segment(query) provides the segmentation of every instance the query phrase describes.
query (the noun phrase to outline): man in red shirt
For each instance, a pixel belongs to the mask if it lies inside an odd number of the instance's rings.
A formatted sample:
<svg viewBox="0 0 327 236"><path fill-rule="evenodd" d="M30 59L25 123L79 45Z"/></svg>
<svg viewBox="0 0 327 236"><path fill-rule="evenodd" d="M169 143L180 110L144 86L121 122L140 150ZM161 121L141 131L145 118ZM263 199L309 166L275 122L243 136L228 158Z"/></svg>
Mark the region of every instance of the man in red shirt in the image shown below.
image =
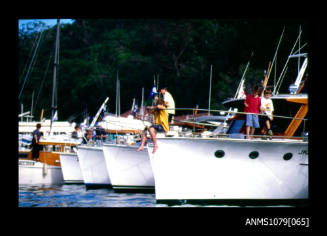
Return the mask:
<svg viewBox="0 0 327 236"><path fill-rule="evenodd" d="M246 117L246 131L247 139L251 139L250 134L250 128L251 130L251 136L253 136L255 129L260 127L258 117L258 115L257 115L262 108L261 107L261 100L259 96L258 97L259 91L259 87L256 85L253 89L253 94L249 94L247 95L244 103L245 107L244 112L252 113L256 113L254 114L247 114Z"/></svg>

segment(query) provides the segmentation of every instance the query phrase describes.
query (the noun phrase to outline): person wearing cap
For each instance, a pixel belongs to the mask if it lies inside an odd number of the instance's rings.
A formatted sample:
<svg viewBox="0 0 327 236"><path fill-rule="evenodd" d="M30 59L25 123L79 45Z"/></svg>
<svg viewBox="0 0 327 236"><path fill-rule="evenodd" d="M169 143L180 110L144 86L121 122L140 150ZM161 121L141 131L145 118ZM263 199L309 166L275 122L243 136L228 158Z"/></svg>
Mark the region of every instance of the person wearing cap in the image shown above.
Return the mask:
<svg viewBox="0 0 327 236"><path fill-rule="evenodd" d="M162 87L160 91L163 97L163 99L167 108L168 114L168 120L170 124L172 120L172 118L175 114L175 103L173 98L171 94L167 91L167 87Z"/></svg>

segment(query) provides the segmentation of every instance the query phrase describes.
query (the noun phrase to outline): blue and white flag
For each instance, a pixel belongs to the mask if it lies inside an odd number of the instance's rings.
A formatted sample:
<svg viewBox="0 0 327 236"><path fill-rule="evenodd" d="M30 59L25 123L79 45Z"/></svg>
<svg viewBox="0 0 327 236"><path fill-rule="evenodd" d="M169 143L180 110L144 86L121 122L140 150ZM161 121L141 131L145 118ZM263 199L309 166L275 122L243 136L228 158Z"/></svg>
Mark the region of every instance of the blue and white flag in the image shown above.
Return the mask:
<svg viewBox="0 0 327 236"><path fill-rule="evenodd" d="M155 85L154 85L149 95L149 98L147 99L152 99L154 96L158 94L157 90Z"/></svg>
<svg viewBox="0 0 327 236"><path fill-rule="evenodd" d="M138 110L138 108L137 104L135 104L132 111L133 116L135 117Z"/></svg>
<svg viewBox="0 0 327 236"><path fill-rule="evenodd" d="M105 105L100 114L99 119L100 120L101 120L105 117L106 109L106 105Z"/></svg>

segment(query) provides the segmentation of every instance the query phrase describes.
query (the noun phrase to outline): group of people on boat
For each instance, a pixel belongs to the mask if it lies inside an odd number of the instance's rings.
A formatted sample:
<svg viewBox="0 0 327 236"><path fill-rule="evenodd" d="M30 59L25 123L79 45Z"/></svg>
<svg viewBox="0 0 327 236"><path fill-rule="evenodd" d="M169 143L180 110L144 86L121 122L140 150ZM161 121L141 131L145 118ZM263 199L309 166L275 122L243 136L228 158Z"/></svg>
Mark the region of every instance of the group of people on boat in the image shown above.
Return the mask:
<svg viewBox="0 0 327 236"><path fill-rule="evenodd" d="M263 92L264 97L258 96L262 94L262 88L261 90L257 84L253 89L252 94L248 94L245 99L244 104L245 107L244 112L249 113L246 116L246 139L252 139L256 128L260 128L260 119L266 127L268 135L273 135L271 128L271 123L273 120L273 116L274 108L273 103L271 99L271 90L266 88ZM258 115L260 112L265 115L261 115L259 119Z"/></svg>
<svg viewBox="0 0 327 236"><path fill-rule="evenodd" d="M107 135L104 128L100 125L97 125L95 129L94 130L89 128L87 128L84 134L82 133L81 128L78 124L77 126L76 124L75 129L72 133L72 138L75 139L81 139L83 144L87 144L90 140L101 141L105 141L107 136Z"/></svg>
<svg viewBox="0 0 327 236"><path fill-rule="evenodd" d="M271 136L273 135L271 128L271 122L273 121L273 117L274 107L271 98L272 93L270 89L266 89L263 91L257 84L253 89L252 93L248 94L245 99L244 104L245 107L243 111L247 113L246 118L246 139L252 139L256 128L260 128L260 123L263 122L266 128L266 132ZM162 88L161 93L164 97L156 97L156 102L155 106L147 107L154 116L155 120L155 124L149 127L146 127L142 134L142 138L141 143L137 151L143 151L147 139L146 134L148 130L154 145L153 154L157 151L158 147L156 136L156 132L169 132L169 124L171 120L172 115L176 113L174 110L168 108L175 108L174 100L171 95L167 90L167 88ZM259 119L259 113L261 114Z"/></svg>
<svg viewBox="0 0 327 236"><path fill-rule="evenodd" d="M271 123L273 119L274 106L271 97L271 89L265 89L262 93L262 89L257 84L251 93L246 96L244 103L244 112L246 112L246 138L250 140L253 136L256 128L260 128L260 121L264 122L268 134L273 135L271 128ZM147 127L143 130L142 135L141 143L137 151L143 151L147 138L146 132L148 131L153 142L154 146L153 153L157 152L158 146L156 136L157 132L161 133L162 132L167 133L169 130L169 124L175 114L175 103L171 94L167 91L167 87L161 87L159 96L155 96L156 105L146 107L154 116L154 124L149 127ZM77 125L74 132L72 134L72 138L78 139L82 138L84 143L86 143L92 139L105 141L106 135L104 128L98 127L94 130L86 130L85 134L81 136L81 127ZM37 124L37 128L33 133L32 146L33 160L38 161L40 147L39 142L41 136L40 129L42 124ZM259 119L259 113L261 114Z"/></svg>

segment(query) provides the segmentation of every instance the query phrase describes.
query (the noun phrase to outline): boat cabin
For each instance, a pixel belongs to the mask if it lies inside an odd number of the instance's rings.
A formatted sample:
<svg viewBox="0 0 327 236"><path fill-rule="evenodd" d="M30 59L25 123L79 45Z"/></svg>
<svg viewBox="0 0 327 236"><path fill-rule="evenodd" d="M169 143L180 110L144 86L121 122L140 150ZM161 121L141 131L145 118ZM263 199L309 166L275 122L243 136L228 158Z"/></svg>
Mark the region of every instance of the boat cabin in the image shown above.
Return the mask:
<svg viewBox="0 0 327 236"><path fill-rule="evenodd" d="M73 153L76 151L72 148L80 144L72 142L49 141L40 141L40 145L42 145L42 150L40 150L39 154L39 158L40 162L47 163L45 164L56 166L60 166L60 153L64 152L67 153ZM32 151L19 151L19 159L24 160L32 160Z"/></svg>

